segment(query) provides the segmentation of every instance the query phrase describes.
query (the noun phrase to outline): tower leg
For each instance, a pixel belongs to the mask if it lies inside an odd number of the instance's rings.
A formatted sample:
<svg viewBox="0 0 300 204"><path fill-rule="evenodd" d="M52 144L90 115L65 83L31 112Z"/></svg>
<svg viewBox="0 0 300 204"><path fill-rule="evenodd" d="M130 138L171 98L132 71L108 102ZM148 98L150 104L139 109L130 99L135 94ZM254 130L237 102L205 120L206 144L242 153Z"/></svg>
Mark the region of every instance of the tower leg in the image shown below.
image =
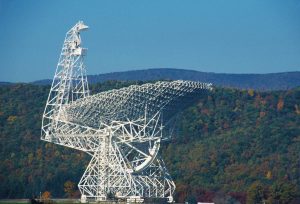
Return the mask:
<svg viewBox="0 0 300 204"><path fill-rule="evenodd" d="M82 193L80 202L83 203L87 203L87 199L85 195L83 194Z"/></svg>
<svg viewBox="0 0 300 204"><path fill-rule="evenodd" d="M112 144L108 141L100 146L99 151L95 152L85 172L80 181L78 186L80 191L82 195L97 201L101 201L111 199L116 196L125 197L131 194L134 186L131 175L127 172L127 168L125 163L123 159L118 150L116 145Z"/></svg>
<svg viewBox="0 0 300 204"><path fill-rule="evenodd" d="M144 192L144 194L143 192L144 197L155 198L168 198L168 200L172 202L173 201L173 197L172 196L175 190L175 185L164 164L162 160L158 158L151 164L151 165L140 174L139 175L134 177L134 181L138 181L142 184Z"/></svg>

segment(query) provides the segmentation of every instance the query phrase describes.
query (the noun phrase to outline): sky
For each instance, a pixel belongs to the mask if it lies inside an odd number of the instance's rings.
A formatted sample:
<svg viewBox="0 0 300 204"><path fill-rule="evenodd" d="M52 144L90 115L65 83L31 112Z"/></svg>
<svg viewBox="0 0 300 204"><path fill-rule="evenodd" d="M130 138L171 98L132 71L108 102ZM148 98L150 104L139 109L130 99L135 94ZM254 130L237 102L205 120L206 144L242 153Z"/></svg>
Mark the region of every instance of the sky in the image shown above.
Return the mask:
<svg viewBox="0 0 300 204"><path fill-rule="evenodd" d="M88 54L85 61L88 74L97 74L121 71L155 68L177 68L220 73L269 73L291 71L300 71L300 0L294 0L162 0L94 0L81 1L77 0L0 0L0 81L17 82L29 82L42 79L52 79L54 74L66 32L80 20L89 26L89 30L81 35L84 46L88 48Z"/></svg>

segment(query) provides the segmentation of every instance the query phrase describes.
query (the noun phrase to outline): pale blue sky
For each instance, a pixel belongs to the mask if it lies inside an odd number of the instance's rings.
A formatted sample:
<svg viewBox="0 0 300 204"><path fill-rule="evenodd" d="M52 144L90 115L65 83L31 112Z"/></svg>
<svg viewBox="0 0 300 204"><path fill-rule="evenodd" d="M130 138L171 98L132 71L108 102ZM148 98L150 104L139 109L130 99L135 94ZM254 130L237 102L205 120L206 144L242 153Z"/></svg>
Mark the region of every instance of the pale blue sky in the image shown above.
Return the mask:
<svg viewBox="0 0 300 204"><path fill-rule="evenodd" d="M65 34L78 20L82 20L91 28L82 37L85 47L89 48L86 62L89 74L95 74L136 69L155 68L181 68L208 72L227 73L263 73L293 71L300 71L300 0L294 0L192 0L118 0L97 1L61 0L36 1L30 0L0 0L0 81L21 82L26 82L53 77Z"/></svg>

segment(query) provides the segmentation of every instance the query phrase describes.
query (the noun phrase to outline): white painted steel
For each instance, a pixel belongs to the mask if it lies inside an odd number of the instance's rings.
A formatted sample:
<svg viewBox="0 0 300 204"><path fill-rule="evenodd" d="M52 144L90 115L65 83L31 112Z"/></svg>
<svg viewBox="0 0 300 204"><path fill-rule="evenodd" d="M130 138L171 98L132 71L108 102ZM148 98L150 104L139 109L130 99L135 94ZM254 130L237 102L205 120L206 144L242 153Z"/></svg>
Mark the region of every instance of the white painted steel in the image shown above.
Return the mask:
<svg viewBox="0 0 300 204"><path fill-rule="evenodd" d="M158 155L161 141L170 138L164 131L169 121L182 109L192 102L194 98L205 90L212 90L211 84L187 81L158 82L141 85L135 85L120 89L103 92L90 96L85 66L83 62L86 51L82 46L80 32L89 28L81 21L67 32L43 116L41 139L50 142L87 152L92 158L78 185L84 202L88 199L105 200L111 195L120 198L131 199L135 197L140 198L167 198L172 202L175 186L163 162Z"/></svg>

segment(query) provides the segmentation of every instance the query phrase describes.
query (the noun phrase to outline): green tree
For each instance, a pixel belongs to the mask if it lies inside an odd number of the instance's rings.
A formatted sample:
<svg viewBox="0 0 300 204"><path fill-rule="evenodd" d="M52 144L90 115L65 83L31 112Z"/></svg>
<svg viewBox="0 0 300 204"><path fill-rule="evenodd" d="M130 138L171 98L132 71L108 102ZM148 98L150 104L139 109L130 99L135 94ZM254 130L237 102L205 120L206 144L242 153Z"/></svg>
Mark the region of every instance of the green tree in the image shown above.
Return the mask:
<svg viewBox="0 0 300 204"><path fill-rule="evenodd" d="M268 203L270 204L277 203L282 204L286 204L290 203L293 199L297 197L297 187L293 184L286 181L279 181L281 182L277 182L272 185L270 191L270 198L268 199Z"/></svg>
<svg viewBox="0 0 300 204"><path fill-rule="evenodd" d="M68 198L72 198L74 196L75 190L75 186L74 182L70 181L66 181L64 184L64 190L67 195Z"/></svg>
<svg viewBox="0 0 300 204"><path fill-rule="evenodd" d="M248 189L247 194L247 204L263 204L263 200L264 196L263 192L263 188L262 184L258 181L252 183Z"/></svg>

